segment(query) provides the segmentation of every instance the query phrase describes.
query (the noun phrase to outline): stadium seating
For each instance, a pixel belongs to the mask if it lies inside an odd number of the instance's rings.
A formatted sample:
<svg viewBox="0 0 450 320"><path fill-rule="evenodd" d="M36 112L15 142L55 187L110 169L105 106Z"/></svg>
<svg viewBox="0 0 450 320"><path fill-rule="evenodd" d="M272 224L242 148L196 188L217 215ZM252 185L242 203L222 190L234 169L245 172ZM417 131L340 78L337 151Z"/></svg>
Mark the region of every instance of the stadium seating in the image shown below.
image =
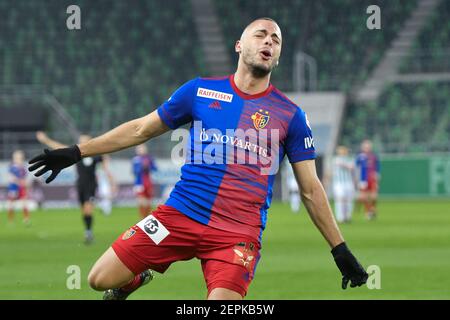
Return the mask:
<svg viewBox="0 0 450 320"><path fill-rule="evenodd" d="M359 143L364 139L369 137L374 140L378 150L385 152L410 152L449 151L450 123L450 82L426 82L411 84L394 84L385 89L377 103L356 104L348 105L347 114L340 143L351 146L354 150L358 149Z"/></svg>
<svg viewBox="0 0 450 320"><path fill-rule="evenodd" d="M80 0L76 2L81 10L81 30L69 31L66 26L66 8L74 2L69 1L49 0L43 5L38 1L0 1L0 11L4 18L0 20L0 59L2 66L0 85L33 85L54 95L74 118L80 130L93 133L104 130L127 119L146 114L169 97L172 91L184 82L204 72L192 18L190 3L186 1L168 2L163 0L137 1L130 5L125 1L94 1Z"/></svg>
<svg viewBox="0 0 450 320"><path fill-rule="evenodd" d="M174 89L187 80L199 75L208 75L195 29L190 1L167 2L162 0L137 1L131 6L125 1L77 1L82 13L82 29L70 32L66 27L66 8L73 2L66 0L47 0L45 6L36 1L0 1L0 12L4 13L0 23L0 86L33 85L33 90L52 93L74 118L79 129L84 132L97 133L128 119L146 114L166 99ZM281 62L272 79L276 86L285 91L293 90L292 75L294 54L300 50L315 58L318 66L318 90L336 90L347 91L364 81L417 3L413 0L388 1L384 0L331 0L327 1L283 0L283 6L277 0L243 1L214 0L233 66L237 59L233 46L245 25L254 18L268 16L278 21L283 31L284 43ZM396 84L387 88L378 102L361 105L350 105L347 109L348 120L343 129L342 142L355 146L362 139L373 134L386 151L419 151L423 149L442 150L448 142L448 119L436 117L443 110L449 112L448 83ZM450 28L446 21L450 11L449 1L442 1L438 10L421 34L414 49L415 62L425 49L444 53L449 42ZM380 5L382 16L382 31L366 29L366 8L373 4ZM443 65L441 60L435 59L419 70L432 71ZM414 71L417 64L406 61L404 67L409 72ZM3 98L1 106L15 105ZM432 141L432 145L425 147L425 141ZM431 125L431 130L423 129Z"/></svg>
<svg viewBox="0 0 450 320"><path fill-rule="evenodd" d="M416 72L441 72L443 71L450 72L450 25L448 22L450 15L450 1L444 1L446 0L440 2L432 17L420 34L415 43L411 54L404 62L401 68L401 72L407 73Z"/></svg>
<svg viewBox="0 0 450 320"><path fill-rule="evenodd" d="M416 0L384 1L366 0L362 1L342 0L319 1L301 0L283 0L281 5L277 0L241 1L216 0L217 10L225 34L229 51L235 62L237 57L234 51L234 42L239 38L243 27L255 18L268 16L276 20L282 29L284 38L284 45L279 69L273 75L273 81L281 90L293 90L292 77L294 53L298 50L302 51L316 59L318 70L318 90L350 90L351 86L365 80L371 70L381 58L382 54L401 27L406 17L416 5ZM368 17L366 10L368 6L373 4L380 5L381 11L382 31L368 30L366 26L366 21Z"/></svg>

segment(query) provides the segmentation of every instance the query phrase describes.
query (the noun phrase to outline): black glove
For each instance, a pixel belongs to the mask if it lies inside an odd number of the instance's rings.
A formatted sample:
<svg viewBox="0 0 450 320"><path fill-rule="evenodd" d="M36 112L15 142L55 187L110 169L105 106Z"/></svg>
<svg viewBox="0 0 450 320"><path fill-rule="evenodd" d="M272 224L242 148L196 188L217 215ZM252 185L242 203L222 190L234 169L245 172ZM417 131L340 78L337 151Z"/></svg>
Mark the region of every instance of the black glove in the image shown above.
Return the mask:
<svg viewBox="0 0 450 320"><path fill-rule="evenodd" d="M353 255L344 242L331 249L331 252L338 267L343 277L342 280L342 289L346 289L349 281L351 281L350 287L360 286L366 283L368 275L364 269L361 265Z"/></svg>
<svg viewBox="0 0 450 320"><path fill-rule="evenodd" d="M50 151L46 148L43 153L30 160L28 164L34 164L27 169L31 172L43 166L45 166L34 174L37 178L52 169L52 174L46 179L46 183L49 183L54 180L61 170L74 164L81 160L81 154L80 150L76 144L72 146L67 148L63 148Z"/></svg>

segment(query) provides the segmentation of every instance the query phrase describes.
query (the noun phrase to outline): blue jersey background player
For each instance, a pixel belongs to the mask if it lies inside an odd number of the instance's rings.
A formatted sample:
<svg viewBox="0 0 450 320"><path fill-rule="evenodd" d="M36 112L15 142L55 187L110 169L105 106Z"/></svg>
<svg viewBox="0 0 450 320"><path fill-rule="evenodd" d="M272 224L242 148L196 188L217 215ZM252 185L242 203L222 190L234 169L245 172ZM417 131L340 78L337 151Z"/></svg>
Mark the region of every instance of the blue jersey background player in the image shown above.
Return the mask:
<svg viewBox="0 0 450 320"><path fill-rule="evenodd" d="M24 216L23 222L27 225L31 224L30 223L30 217L29 210L27 204L27 184L26 180L27 172L24 162L24 153L20 150L15 150L12 156L12 161L8 169L9 181L7 190L7 194L8 202L7 200L8 218L9 222L12 223L14 219L15 204L19 203L21 204Z"/></svg>
<svg viewBox="0 0 450 320"><path fill-rule="evenodd" d="M154 190L153 185L151 174L152 172L157 170L154 159L148 154L148 150L145 144L143 144L136 147L136 156L133 157L132 162L132 169L134 177L134 188L133 188L137 198L139 211L141 218L146 217L150 213L151 209L152 199Z"/></svg>
<svg viewBox="0 0 450 320"><path fill-rule="evenodd" d="M367 219L371 220L375 218L377 213L376 207L378 194L378 185L380 178L380 163L378 157L372 152L372 142L369 140L364 140L361 144L361 152L356 159L356 165L358 169L358 177L359 201L364 204Z"/></svg>

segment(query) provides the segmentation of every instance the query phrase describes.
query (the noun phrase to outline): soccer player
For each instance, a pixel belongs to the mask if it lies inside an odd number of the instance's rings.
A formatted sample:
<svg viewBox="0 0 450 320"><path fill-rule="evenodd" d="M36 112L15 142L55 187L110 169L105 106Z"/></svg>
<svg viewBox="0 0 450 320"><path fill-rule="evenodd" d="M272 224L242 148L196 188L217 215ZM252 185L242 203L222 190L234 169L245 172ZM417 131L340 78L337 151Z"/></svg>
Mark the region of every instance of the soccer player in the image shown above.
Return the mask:
<svg viewBox="0 0 450 320"><path fill-rule="evenodd" d="M109 162L107 157L101 156L95 156L91 157L85 157L76 164L77 176L76 186L84 224L85 228L85 244L90 245L94 239L92 228L93 222L93 213L95 205L94 203L97 186L96 168L99 163L102 163L103 169L110 181L111 186L115 184L111 173L109 169ZM67 146L55 140L51 139L43 132L39 130L36 134L37 140L42 143L53 149L66 148ZM78 143L82 144L87 142L92 138L87 135L80 135ZM47 149L46 152L50 152Z"/></svg>
<svg viewBox="0 0 450 320"><path fill-rule="evenodd" d="M132 165L133 173L135 177L134 184L134 191L136 195L138 203L139 211L141 218L145 218L149 213L150 215L153 190L153 186L151 176L151 171L156 171L156 167L153 158L148 154L147 145L143 144L136 147L136 156L132 160Z"/></svg>
<svg viewBox="0 0 450 320"><path fill-rule="evenodd" d="M372 142L366 138L361 144L361 153L357 156L356 163L358 170L358 177L359 201L363 203L365 208L365 213L368 220L373 220L376 216L376 206L378 194L378 182L380 178L380 165L378 157L372 152Z"/></svg>
<svg viewBox="0 0 450 320"><path fill-rule="evenodd" d="M52 173L46 181L51 182L61 170L78 162L83 158L116 151L139 144L185 124L191 124L185 165L181 169L181 176L165 205L161 205L147 217L121 235L97 261L87 279L94 290L107 290L105 297L109 299L122 299L152 277L145 273L150 269L163 273L173 262L195 258L200 259L208 293L208 299L242 299L246 294L260 257L261 239L267 220L267 211L271 203L272 187L276 171L271 164L279 162L287 154L299 183L303 202L313 221L328 243L336 263L342 274L342 288L359 286L366 282L368 275L347 246L335 221L325 193L316 173L314 158L315 154L311 132L305 113L270 83L271 71L278 65L282 42L281 30L274 20L261 17L248 25L235 45L239 58L236 73L220 78L196 78L186 83L155 111L146 116L125 123L108 132L85 143L41 154L30 161L30 171L39 170L34 174L39 176L52 169ZM241 138L242 131L247 131L249 136Z"/></svg>
<svg viewBox="0 0 450 320"><path fill-rule="evenodd" d="M333 189L336 220L341 223L347 223L351 221L355 191L355 167L353 161L349 156L349 151L347 147L343 146L338 146L336 149L336 155L333 160L332 177L332 183Z"/></svg>
<svg viewBox="0 0 450 320"><path fill-rule="evenodd" d="M8 219L10 223L13 223L14 219L15 204L18 202L22 207L24 217L23 219L23 223L28 226L30 225L30 216L29 211L27 205L27 186L26 177L27 173L24 161L24 152L20 150L15 150L12 155L12 161L10 165L8 170L9 178L9 182L7 190L7 200Z"/></svg>
<svg viewBox="0 0 450 320"><path fill-rule="evenodd" d="M112 213L113 201L114 196L118 193L118 188L110 171L100 170L97 172L98 192L97 191L98 197L98 205L104 215L108 216ZM103 155L103 163L109 163L109 155Z"/></svg>

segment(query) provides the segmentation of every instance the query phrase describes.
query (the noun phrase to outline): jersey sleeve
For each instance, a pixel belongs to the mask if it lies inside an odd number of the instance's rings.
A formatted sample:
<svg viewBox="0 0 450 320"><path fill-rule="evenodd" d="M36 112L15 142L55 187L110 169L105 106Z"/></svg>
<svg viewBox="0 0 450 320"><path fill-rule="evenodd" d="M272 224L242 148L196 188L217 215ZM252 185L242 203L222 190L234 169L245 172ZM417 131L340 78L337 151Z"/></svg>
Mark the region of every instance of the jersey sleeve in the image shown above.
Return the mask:
<svg viewBox="0 0 450 320"><path fill-rule="evenodd" d="M192 112L193 104L196 92L198 78L190 81L186 83L176 90L171 97L158 108L157 111L160 117L166 125L170 127L171 129L175 129L183 125L192 121Z"/></svg>
<svg viewBox="0 0 450 320"><path fill-rule="evenodd" d="M288 132L286 139L285 144L286 153L290 162L293 163L306 160L315 159L316 157L314 143L311 130L305 112L299 108L298 108L296 112L289 125Z"/></svg>

